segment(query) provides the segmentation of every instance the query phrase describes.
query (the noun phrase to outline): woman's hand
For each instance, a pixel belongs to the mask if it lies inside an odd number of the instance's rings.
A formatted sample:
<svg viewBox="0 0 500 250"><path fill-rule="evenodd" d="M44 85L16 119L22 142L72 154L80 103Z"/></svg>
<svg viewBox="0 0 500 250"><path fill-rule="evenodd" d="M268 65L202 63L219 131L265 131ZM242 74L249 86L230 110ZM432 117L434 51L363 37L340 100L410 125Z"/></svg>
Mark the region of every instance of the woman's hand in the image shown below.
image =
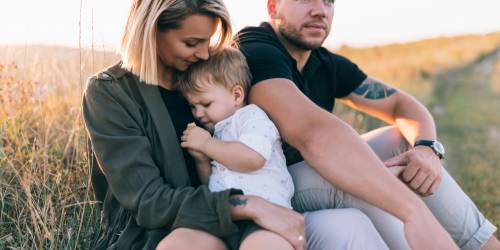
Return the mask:
<svg viewBox="0 0 500 250"><path fill-rule="evenodd" d="M254 222L265 229L276 233L280 235L291 243L296 250L304 250L306 246L306 233L304 217L303 215L285 207L273 204L259 197L251 196L244 196L247 197L248 206L247 208ZM244 201L243 196L231 197L233 198L240 199L240 201ZM230 204L242 204L237 202Z"/></svg>

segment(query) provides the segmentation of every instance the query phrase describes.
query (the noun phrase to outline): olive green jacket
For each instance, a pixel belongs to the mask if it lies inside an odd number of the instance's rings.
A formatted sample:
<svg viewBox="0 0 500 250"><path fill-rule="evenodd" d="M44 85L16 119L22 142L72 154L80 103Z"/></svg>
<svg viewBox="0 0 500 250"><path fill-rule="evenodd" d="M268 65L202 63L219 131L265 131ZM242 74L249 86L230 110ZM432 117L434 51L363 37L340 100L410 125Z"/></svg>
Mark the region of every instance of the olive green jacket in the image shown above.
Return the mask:
<svg viewBox="0 0 500 250"><path fill-rule="evenodd" d="M168 112L157 86L141 83L136 76L123 69L117 64L90 79L83 98L83 112L86 128L90 138L94 160L98 165L93 174L94 191L98 200L103 198L101 229L95 248L100 249L153 249L159 241L175 228L183 227L207 231L216 236L225 237L237 233L238 229L231 219L228 198L238 190L228 190L221 192L210 192L206 186L192 187L177 136Z"/></svg>

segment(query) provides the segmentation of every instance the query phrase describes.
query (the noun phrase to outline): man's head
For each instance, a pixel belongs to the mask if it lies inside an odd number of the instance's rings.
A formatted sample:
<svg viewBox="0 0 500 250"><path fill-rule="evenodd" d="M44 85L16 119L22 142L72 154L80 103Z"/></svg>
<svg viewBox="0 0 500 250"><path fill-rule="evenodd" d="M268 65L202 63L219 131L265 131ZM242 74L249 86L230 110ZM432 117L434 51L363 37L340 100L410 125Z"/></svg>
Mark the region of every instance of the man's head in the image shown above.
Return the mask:
<svg viewBox="0 0 500 250"><path fill-rule="evenodd" d="M268 0L267 6L272 25L277 32L279 36L291 45L301 49L309 50L317 48L321 46L328 35L331 27L334 13L334 4L335 0Z"/></svg>
<svg viewBox="0 0 500 250"><path fill-rule="evenodd" d="M228 48L210 56L208 60L199 62L193 65L184 73L179 81L178 89L186 98L189 102L194 116L197 119L209 130L213 130L216 123L232 115L234 112L245 104L245 95L249 88L250 84L250 72L244 56L238 49Z"/></svg>

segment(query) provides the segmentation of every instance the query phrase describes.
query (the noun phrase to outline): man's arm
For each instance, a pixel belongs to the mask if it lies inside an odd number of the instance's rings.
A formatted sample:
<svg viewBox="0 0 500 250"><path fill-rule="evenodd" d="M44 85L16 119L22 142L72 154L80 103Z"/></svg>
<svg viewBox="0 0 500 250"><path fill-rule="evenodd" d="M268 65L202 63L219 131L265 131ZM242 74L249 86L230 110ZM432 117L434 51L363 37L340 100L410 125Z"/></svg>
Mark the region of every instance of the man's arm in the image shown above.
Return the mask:
<svg viewBox="0 0 500 250"><path fill-rule="evenodd" d="M368 77L361 85L345 98L341 99L346 105L380 119L388 123L397 125L402 134L412 146L417 139L436 140L436 129L434 121L429 111L419 102L415 98L404 92L391 87L375 79ZM426 195L432 194L439 186L441 179L441 172L442 166L438 156L428 147L420 146L411 150L386 162L387 166L400 165L405 165L407 166L402 175L402 179L407 182L410 187L421 194Z"/></svg>
<svg viewBox="0 0 500 250"><path fill-rule="evenodd" d="M355 109L363 112L380 119L390 124L395 124L400 128L401 132L412 146L417 139L423 139L436 140L436 129L434 121L429 111L419 102L415 98L400 90L391 87L374 78L368 77L361 85L345 98L340 99L343 103Z"/></svg>
<svg viewBox="0 0 500 250"><path fill-rule="evenodd" d="M435 237L443 249L447 249L454 244L449 236L439 224L422 201L398 180L392 176L375 154L351 127L330 113L318 107L300 92L290 80L279 78L275 78L262 81L254 85L250 91L249 100L263 109L271 118L277 126L282 137L300 151L305 160L327 180L344 190L379 207L401 219L405 224L405 232L411 246L423 246L419 239L425 239L429 233Z"/></svg>

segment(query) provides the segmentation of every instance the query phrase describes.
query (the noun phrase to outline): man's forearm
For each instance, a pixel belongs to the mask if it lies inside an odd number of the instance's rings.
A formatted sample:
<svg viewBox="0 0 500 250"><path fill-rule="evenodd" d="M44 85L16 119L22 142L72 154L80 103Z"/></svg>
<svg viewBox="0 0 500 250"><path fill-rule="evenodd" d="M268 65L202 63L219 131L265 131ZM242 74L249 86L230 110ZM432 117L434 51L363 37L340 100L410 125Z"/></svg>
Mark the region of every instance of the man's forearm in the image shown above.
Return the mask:
<svg viewBox="0 0 500 250"><path fill-rule="evenodd" d="M310 132L302 136L305 141L301 142L292 140L292 145L296 146L309 164L314 168L326 179L340 188L389 212L404 221L413 216L415 211L426 207L422 201L402 183L390 173L376 155L352 128L336 117L329 115L324 117L309 129Z"/></svg>
<svg viewBox="0 0 500 250"><path fill-rule="evenodd" d="M406 98L400 98L399 102L396 109L394 113L395 123L398 127L403 135L409 143L410 145L414 144L416 140L420 139L435 140L437 136L436 135L436 128L434 120L432 116L425 106L415 99L407 94L403 94Z"/></svg>

